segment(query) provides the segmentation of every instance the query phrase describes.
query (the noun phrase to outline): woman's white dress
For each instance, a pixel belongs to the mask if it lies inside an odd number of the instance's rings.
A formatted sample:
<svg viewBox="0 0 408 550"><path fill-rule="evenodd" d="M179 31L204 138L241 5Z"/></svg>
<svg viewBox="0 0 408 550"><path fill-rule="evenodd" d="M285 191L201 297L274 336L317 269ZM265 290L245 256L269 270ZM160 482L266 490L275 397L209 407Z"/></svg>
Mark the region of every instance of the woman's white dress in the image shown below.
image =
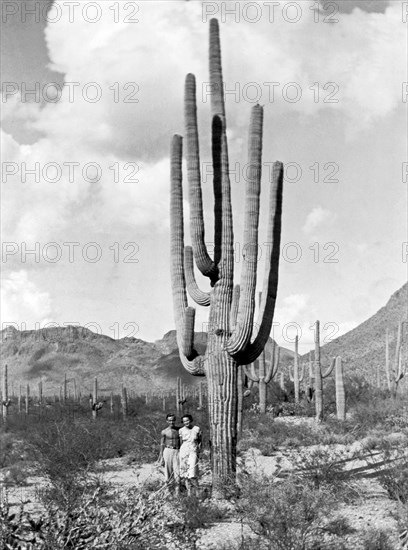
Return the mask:
<svg viewBox="0 0 408 550"><path fill-rule="evenodd" d="M179 431L179 435L182 443L180 449L180 476L184 478L194 478L198 477L198 441L200 433L200 428L194 425L191 429L184 426Z"/></svg>

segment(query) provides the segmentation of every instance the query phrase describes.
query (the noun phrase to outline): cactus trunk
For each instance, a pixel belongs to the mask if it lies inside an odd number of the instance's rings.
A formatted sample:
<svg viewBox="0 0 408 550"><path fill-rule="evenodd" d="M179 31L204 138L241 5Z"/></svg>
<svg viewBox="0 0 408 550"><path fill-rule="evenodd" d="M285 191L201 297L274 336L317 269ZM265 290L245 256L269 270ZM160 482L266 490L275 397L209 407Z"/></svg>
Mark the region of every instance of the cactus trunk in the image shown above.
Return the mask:
<svg viewBox="0 0 408 550"><path fill-rule="evenodd" d="M386 328L385 335L385 369L387 382L388 390L391 392L392 387L391 382L390 368L389 361L389 333L388 328Z"/></svg>
<svg viewBox="0 0 408 550"><path fill-rule="evenodd" d="M124 420L126 420L128 412L128 400L127 391L126 387L122 387L121 401L122 411L122 415Z"/></svg>
<svg viewBox="0 0 408 550"><path fill-rule="evenodd" d="M8 385L8 368L7 363L4 368L3 377L2 399L2 414L3 422L7 424L8 408L9 404Z"/></svg>
<svg viewBox="0 0 408 550"><path fill-rule="evenodd" d="M238 365L224 350L218 349L217 353L209 353L208 362L208 395L211 450L211 465L213 477L213 495L216 497L222 493L222 484L229 480L232 484L235 480L236 458L237 426L237 383ZM214 347L219 348L219 342L214 342Z"/></svg>
<svg viewBox="0 0 408 550"><path fill-rule="evenodd" d="M315 331L315 366L314 370L315 380L315 417L317 422L321 422L323 419L323 382L320 359L320 322L316 320Z"/></svg>
<svg viewBox="0 0 408 550"><path fill-rule="evenodd" d="M336 402L337 418L343 422L346 418L345 389L344 387L343 370L342 361L341 357L337 357L335 364L335 376L336 398Z"/></svg>

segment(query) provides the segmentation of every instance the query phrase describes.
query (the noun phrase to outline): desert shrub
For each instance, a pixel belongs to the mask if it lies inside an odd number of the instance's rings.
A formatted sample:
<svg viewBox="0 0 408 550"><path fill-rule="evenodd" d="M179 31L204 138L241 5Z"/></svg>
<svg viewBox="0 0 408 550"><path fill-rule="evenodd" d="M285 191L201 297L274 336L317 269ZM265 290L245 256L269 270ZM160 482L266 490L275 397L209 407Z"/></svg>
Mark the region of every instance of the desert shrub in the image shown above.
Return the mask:
<svg viewBox="0 0 408 550"><path fill-rule="evenodd" d="M334 540L338 539L338 531L343 536L346 525L345 519L341 526L330 525L330 512L334 505L333 494L324 487L317 488L310 481L292 477L282 482L277 483L267 477L250 477L242 486L240 498L237 503L237 511L248 523L254 533L260 537L261 542L246 541L244 548L264 548L270 550L305 550L315 548L316 540L321 540L325 535Z"/></svg>
<svg viewBox="0 0 408 550"><path fill-rule="evenodd" d="M22 452L21 443L11 433L4 432L0 432L0 447L1 451L0 456L0 468L4 468L12 465L21 460L22 456Z"/></svg>
<svg viewBox="0 0 408 550"><path fill-rule="evenodd" d="M363 550L394 550L394 545L391 541L389 535L386 531L380 529L374 528L366 530L362 538L361 542Z"/></svg>
<svg viewBox="0 0 408 550"><path fill-rule="evenodd" d="M251 447L259 448L264 455L269 455L282 446L312 445L316 443L316 432L307 422L294 425L279 420L274 420L270 415L266 415L255 417L252 415L248 415L244 417L242 437L238 443L238 451L244 451Z"/></svg>
<svg viewBox="0 0 408 550"><path fill-rule="evenodd" d="M0 517L2 528L0 532L1 548L18 548L42 550L53 550L61 548L72 548L76 550L100 549L119 550L152 550L170 548L181 550L189 550L195 547L196 529L202 526L206 519L218 518L216 509L204 505L192 497L169 502L164 498L162 489L154 492L143 487L138 489L130 489L125 494L119 493L111 494L109 500L104 492L97 490L83 496L74 510L62 510L54 506L47 506L41 516L33 519L22 508L18 514L12 513L8 504L3 502L0 508Z"/></svg>
<svg viewBox="0 0 408 550"><path fill-rule="evenodd" d="M346 500L353 500L358 493L348 471L345 467L347 462L352 456L349 452L339 449L319 447L312 450L306 450L299 453L295 458L296 469L295 474L309 483L317 490L322 489L330 491L337 499Z"/></svg>
<svg viewBox="0 0 408 550"><path fill-rule="evenodd" d="M381 484L387 491L390 498L404 504L408 502L408 456L404 455L402 450L395 460L396 460L396 465L385 469L380 468L377 470L378 474L378 478ZM385 453L385 460L387 460L388 453Z"/></svg>

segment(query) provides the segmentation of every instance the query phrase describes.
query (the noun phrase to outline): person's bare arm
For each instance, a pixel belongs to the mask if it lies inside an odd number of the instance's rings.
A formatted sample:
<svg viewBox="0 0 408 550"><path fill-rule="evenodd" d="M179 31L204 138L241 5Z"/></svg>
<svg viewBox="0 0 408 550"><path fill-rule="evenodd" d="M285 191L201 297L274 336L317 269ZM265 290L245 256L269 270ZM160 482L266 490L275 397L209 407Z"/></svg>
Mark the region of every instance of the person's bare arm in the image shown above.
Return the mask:
<svg viewBox="0 0 408 550"><path fill-rule="evenodd" d="M159 462L162 466L164 465L164 461L163 452L166 445L166 435L164 429L161 433L160 447L160 451L158 459L158 464Z"/></svg>
<svg viewBox="0 0 408 550"><path fill-rule="evenodd" d="M202 444L202 436L201 429L197 434L197 455L199 456L200 452L201 454Z"/></svg>

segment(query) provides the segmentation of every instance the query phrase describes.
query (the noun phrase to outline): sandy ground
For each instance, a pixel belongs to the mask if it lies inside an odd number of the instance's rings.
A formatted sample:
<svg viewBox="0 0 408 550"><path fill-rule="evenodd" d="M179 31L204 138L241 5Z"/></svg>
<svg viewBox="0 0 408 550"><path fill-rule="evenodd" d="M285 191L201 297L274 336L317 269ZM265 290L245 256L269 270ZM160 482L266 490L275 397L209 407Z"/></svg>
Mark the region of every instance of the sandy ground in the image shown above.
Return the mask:
<svg viewBox="0 0 408 550"><path fill-rule="evenodd" d="M356 480L356 488L359 495L358 504L348 505L341 505L338 514L346 518L355 532L347 536L348 541L355 550L359 550L363 532L366 528L374 527L384 529L393 533L395 549L401 548L398 538L398 527L393 515L396 511L397 505L387 497L386 492L374 477L363 477L369 462L363 458L350 460L346 463L346 469L362 472L362 477ZM145 464L140 467L131 466L127 457L123 457L100 462L104 479L115 488L125 490L132 486L137 486L147 482L157 483L163 482L163 471L154 464ZM239 469L249 474L255 472L267 475L284 477L293 467L293 458L300 450L279 450L272 456L263 456L257 448L246 450L238 460ZM232 548L238 546L240 540L251 535L250 529L241 523L230 514L230 520L212 525L200 531L199 550L217 550L220 546L220 541L230 543ZM25 510L34 514L41 510L35 491L45 483L41 477L30 476L21 487L11 487L7 489L9 502L14 506L18 506L23 502ZM331 450L353 452L362 444L357 443L352 446L332 445L325 447ZM0 472L0 485L4 488L6 469ZM206 485L209 481L208 477L200 480L201 485ZM303 448L310 452L318 446ZM296 419L286 419L290 422L296 422Z"/></svg>

